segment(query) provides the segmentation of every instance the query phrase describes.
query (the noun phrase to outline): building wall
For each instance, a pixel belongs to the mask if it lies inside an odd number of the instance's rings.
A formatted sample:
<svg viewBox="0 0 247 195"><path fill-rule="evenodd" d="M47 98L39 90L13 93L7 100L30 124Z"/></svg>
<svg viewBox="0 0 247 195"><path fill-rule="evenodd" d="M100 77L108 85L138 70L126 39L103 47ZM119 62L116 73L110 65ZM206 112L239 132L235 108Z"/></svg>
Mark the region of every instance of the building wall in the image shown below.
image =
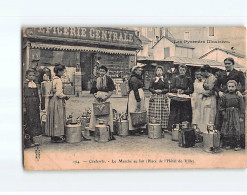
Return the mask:
<svg viewBox="0 0 247 195"><path fill-rule="evenodd" d="M164 49L166 48L170 48L170 56L182 57L186 57L191 58L193 57L193 49L187 48L177 47L170 41L164 38L160 41L154 46L153 51L154 60L164 60L165 58L164 53Z"/></svg>
<svg viewBox="0 0 247 195"><path fill-rule="evenodd" d="M154 60L164 60L164 48L168 48L169 46L170 50L170 56L175 56L175 45L166 39L162 39L162 40L158 42L160 43L157 43L153 49L153 52Z"/></svg>
<svg viewBox="0 0 247 195"><path fill-rule="evenodd" d="M224 62L224 59L228 57L232 57L236 63L237 63L241 65L246 66L246 63L244 58L240 58L224 52L219 50L217 50L209 54L203 58L201 59L216 60L214 61Z"/></svg>
<svg viewBox="0 0 247 195"><path fill-rule="evenodd" d="M195 48L193 52L194 58L198 58L216 47L230 50L232 46L233 47L237 50L235 51L238 52L242 54L246 54L245 45L245 29L242 27L214 27L214 36L209 36L209 27L167 27L167 28L172 35L174 39L177 39L184 40L184 36L185 32L189 32L191 41L205 41L206 43L188 43ZM225 41L228 43L208 43L207 44L207 40L218 41ZM163 30L163 35L164 33L164 28Z"/></svg>

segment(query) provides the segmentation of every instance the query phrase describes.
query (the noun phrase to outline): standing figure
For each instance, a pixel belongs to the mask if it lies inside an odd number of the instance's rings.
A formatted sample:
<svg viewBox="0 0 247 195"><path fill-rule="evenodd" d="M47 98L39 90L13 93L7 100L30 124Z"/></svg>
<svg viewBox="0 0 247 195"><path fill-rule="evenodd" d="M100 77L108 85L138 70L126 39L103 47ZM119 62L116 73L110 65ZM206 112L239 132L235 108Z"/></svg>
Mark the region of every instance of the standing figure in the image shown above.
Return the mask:
<svg viewBox="0 0 247 195"><path fill-rule="evenodd" d="M112 95L114 90L116 89L113 81L110 77L106 75L108 71L107 67L102 65L102 66L99 67L98 71L99 75L96 80L92 83L92 87L90 91L90 94L93 94L96 103L109 102L109 100ZM110 126L110 131L113 132L113 115L111 103L110 104L110 111L109 115L101 116L95 116L94 113L93 108L92 111L90 121L89 129L92 131L95 131L95 125L97 121L95 120L98 118L108 121L108 125ZM112 135L111 134L111 138L114 139Z"/></svg>
<svg viewBox="0 0 247 195"><path fill-rule="evenodd" d="M65 133L66 117L65 100L69 100L69 97L63 94L63 86L61 78L64 74L65 68L65 66L60 64L56 64L54 68L55 77L54 75L52 86L54 95L50 98L48 106L47 113L45 131L48 136L51 136L51 141L54 142L62 142L65 140L64 137Z"/></svg>
<svg viewBox="0 0 247 195"><path fill-rule="evenodd" d="M202 121L201 128L200 128L202 132L206 132L207 130L207 124L211 123L213 124L215 123L216 111L216 95L214 90L216 79L216 77L211 73L210 72L211 69L209 65L204 65L201 69L201 71L203 75L205 78L203 85L204 90L203 91L203 96L201 106L201 114L200 114Z"/></svg>
<svg viewBox="0 0 247 195"><path fill-rule="evenodd" d="M31 143L29 146L25 146L27 147L32 147L40 144L35 143L33 139L35 136L39 136L42 135L41 125L40 116L40 110L39 108L40 102L37 85L34 83L35 75L35 71L32 69L30 69L26 71L26 79L24 83L24 91L23 95L24 95L23 101L24 105L23 109L24 111L24 125L26 126L25 133L29 135Z"/></svg>
<svg viewBox="0 0 247 195"><path fill-rule="evenodd" d="M192 112L192 124L198 124L198 127L201 129L202 126L201 125L203 119L201 115L201 107L203 95L203 90L204 92L203 86L203 82L204 82L201 71L196 71L195 73L194 90L194 91L191 98Z"/></svg>
<svg viewBox="0 0 247 195"><path fill-rule="evenodd" d="M171 131L172 129L172 125L180 123L184 121L192 122L192 117L191 100L185 101L173 100L172 98L170 105L170 113L168 126L168 130ZM191 77L186 75L187 67L186 65L180 65L179 68L179 75L176 76L171 83L171 92L174 93L184 94L188 95L192 94L194 90L193 83Z"/></svg>
<svg viewBox="0 0 247 195"><path fill-rule="evenodd" d="M146 126L140 127L134 127L132 124L132 122L130 114L132 112L136 112L145 111L145 98L143 88L142 72L143 70L141 65L135 65L131 70L132 74L129 80L129 88L128 107L128 111L129 129L130 135L140 135L140 131L142 127L143 128Z"/></svg>
<svg viewBox="0 0 247 195"><path fill-rule="evenodd" d="M152 80L150 84L149 91L152 92L151 99L150 97L149 104L149 122L151 122L153 118L155 118L157 123L161 124L162 130L167 129L168 125L169 115L169 111L168 98L166 94L169 90L169 86L168 81L167 79L163 77L163 67L161 66L157 66L155 70L156 77Z"/></svg>
<svg viewBox="0 0 247 195"><path fill-rule="evenodd" d="M222 96L220 104L220 110L222 113L223 117L223 121L221 130L222 138L222 145L227 149L235 149L235 151L241 150L240 143L240 137L244 132L245 131L243 127L244 119L245 106L244 103L243 98L239 96L236 94L237 86L237 82L233 80L229 80L227 83L228 91L224 96Z"/></svg>
<svg viewBox="0 0 247 195"><path fill-rule="evenodd" d="M45 82L50 82L51 80L51 71L48 67L44 67L46 68L43 68L43 74L44 72L43 77L43 79L41 83L41 90L42 88L42 83ZM42 93L42 89L41 92L41 110L47 111L46 110L48 106L49 98L47 97L43 94Z"/></svg>
<svg viewBox="0 0 247 195"><path fill-rule="evenodd" d="M220 72L218 75L215 87L215 91L218 93L217 102L217 107L219 107L220 99L226 92L227 94L227 82L230 80L235 80L237 83L237 88L236 93L237 95L242 97L242 93L244 93L245 89L245 78L244 73L233 68L235 63L233 58L231 58L229 57L224 60L225 67L225 71ZM217 112L216 121L216 129L218 129L220 130L221 128L223 117L222 113L219 111Z"/></svg>

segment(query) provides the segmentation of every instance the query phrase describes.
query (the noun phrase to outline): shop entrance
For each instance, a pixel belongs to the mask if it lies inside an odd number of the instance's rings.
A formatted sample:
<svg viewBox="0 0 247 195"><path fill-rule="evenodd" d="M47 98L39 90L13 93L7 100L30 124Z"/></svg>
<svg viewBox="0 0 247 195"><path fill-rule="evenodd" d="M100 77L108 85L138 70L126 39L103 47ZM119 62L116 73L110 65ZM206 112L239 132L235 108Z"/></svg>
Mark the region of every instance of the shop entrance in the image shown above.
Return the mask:
<svg viewBox="0 0 247 195"><path fill-rule="evenodd" d="M82 90L90 90L90 82L92 78L93 66L93 53L87 52L80 52L80 63L82 75Z"/></svg>

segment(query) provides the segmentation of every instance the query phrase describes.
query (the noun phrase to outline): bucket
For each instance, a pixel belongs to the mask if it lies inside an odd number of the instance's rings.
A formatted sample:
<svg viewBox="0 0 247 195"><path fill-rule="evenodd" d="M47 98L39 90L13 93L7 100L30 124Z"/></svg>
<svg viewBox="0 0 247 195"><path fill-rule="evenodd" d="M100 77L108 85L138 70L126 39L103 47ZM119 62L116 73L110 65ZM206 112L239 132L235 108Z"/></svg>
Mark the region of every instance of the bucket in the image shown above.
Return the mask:
<svg viewBox="0 0 247 195"><path fill-rule="evenodd" d="M81 125L80 125L76 123L71 123L73 124L66 125L65 134L67 144L68 143L77 143L81 142L82 136L81 137L82 132L81 129Z"/></svg>
<svg viewBox="0 0 247 195"><path fill-rule="evenodd" d="M136 127L145 125L147 122L147 112L145 111L141 112L130 112L131 121L133 126Z"/></svg>
<svg viewBox="0 0 247 195"><path fill-rule="evenodd" d="M152 139L158 139L162 138L162 129L160 124L148 124L148 137Z"/></svg>

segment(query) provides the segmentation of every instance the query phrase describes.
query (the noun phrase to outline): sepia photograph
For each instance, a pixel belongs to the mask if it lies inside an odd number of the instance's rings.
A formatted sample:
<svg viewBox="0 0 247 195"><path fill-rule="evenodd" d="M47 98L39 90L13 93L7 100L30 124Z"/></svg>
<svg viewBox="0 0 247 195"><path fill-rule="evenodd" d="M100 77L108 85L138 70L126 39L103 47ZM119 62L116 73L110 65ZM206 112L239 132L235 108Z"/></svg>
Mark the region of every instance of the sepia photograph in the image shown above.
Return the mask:
<svg viewBox="0 0 247 195"><path fill-rule="evenodd" d="M26 26L21 29L22 81L22 133L23 165L25 170L78 170L119 169L191 169L214 168L247 168L245 118L246 104L246 28L242 26L227 27L221 26L176 26L118 27L30 26Z"/></svg>

